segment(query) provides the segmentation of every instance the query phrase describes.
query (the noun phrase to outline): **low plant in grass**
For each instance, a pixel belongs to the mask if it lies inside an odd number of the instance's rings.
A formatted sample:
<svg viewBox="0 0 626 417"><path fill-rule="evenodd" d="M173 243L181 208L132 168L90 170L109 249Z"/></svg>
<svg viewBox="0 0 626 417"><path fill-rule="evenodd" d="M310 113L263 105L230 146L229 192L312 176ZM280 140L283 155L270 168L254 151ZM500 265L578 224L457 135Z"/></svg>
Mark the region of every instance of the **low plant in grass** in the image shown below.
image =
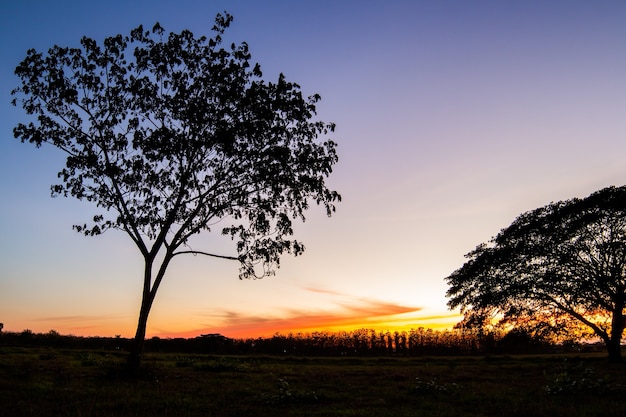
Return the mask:
<svg viewBox="0 0 626 417"><path fill-rule="evenodd" d="M416 380L412 390L417 393L442 393L449 394L458 393L460 389L459 385L455 383L443 383L438 381L436 377L429 380L423 380L418 377L414 379Z"/></svg>
<svg viewBox="0 0 626 417"><path fill-rule="evenodd" d="M622 386L610 384L606 379L597 376L593 368L589 367L584 367L580 364L570 365L566 363L561 369L550 383L545 386L545 391L551 395L562 395L583 393L604 394L622 390Z"/></svg>
<svg viewBox="0 0 626 417"><path fill-rule="evenodd" d="M56 359L56 354L51 352L44 352L39 355L39 359L42 360L52 360Z"/></svg>
<svg viewBox="0 0 626 417"><path fill-rule="evenodd" d="M319 402L318 394L314 391L294 390L286 380L280 377L278 381L279 382L277 392L273 393L263 393L261 396L261 400L266 404L274 405L279 404L307 404Z"/></svg>
<svg viewBox="0 0 626 417"><path fill-rule="evenodd" d="M197 360L195 357L185 356L176 356L176 360L175 363L176 367L183 368L188 367L192 367L196 364Z"/></svg>
<svg viewBox="0 0 626 417"><path fill-rule="evenodd" d="M175 366L181 368L190 368L197 370L215 372L245 372L249 370L248 364L240 361L224 358L209 359L201 360L200 358L192 356L177 356L176 359Z"/></svg>
<svg viewBox="0 0 626 417"><path fill-rule="evenodd" d="M103 366L105 363L105 358L100 355L95 355L91 353L81 353L79 356L80 362L81 360L81 365L86 367L95 366Z"/></svg>

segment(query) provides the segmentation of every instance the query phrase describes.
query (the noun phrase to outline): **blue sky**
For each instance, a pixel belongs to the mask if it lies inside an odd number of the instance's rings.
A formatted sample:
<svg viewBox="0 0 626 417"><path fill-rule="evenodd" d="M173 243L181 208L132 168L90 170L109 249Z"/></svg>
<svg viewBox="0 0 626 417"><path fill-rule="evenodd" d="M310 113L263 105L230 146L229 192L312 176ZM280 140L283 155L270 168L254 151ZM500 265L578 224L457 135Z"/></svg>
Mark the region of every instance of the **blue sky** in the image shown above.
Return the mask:
<svg viewBox="0 0 626 417"><path fill-rule="evenodd" d="M209 34L216 13L226 10L236 17L226 39L249 42L254 61L260 62L266 79L275 79L280 72L301 85L305 94L320 93L319 118L336 123L340 161L329 183L345 197L333 219L314 207L305 223L296 227L296 235L308 247L303 257L285 258L277 276L257 281L238 281L236 263L193 257L176 259L155 301L147 335L191 335L217 331L234 336L314 327L349 326L451 326L458 317L446 309L444 278L464 262L463 255L507 226L519 214L556 200L585 196L608 185L624 185L626 140L626 4L622 1L297 1L26 1L0 3L0 280L0 319L8 330L59 331L63 333L131 336L136 324L141 285L141 258L126 235L113 231L92 239L73 232L70 226L94 215L88 203L50 197L49 189L63 163L63 155L51 148L38 149L12 139L12 127L25 116L10 104L10 90L18 84L13 71L30 47L44 51L54 44L74 46L84 34L98 40L158 21L167 30L191 29L196 35ZM208 234L197 244L220 245L225 253L232 250L231 242Z"/></svg>

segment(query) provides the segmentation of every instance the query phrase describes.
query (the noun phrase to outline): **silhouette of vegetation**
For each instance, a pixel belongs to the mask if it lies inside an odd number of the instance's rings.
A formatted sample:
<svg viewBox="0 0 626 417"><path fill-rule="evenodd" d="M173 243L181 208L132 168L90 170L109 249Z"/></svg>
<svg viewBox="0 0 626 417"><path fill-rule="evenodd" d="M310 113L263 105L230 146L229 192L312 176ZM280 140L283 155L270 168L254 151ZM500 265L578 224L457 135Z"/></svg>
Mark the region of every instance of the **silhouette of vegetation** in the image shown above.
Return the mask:
<svg viewBox="0 0 626 417"><path fill-rule="evenodd" d="M12 91L14 106L19 104L32 119L29 123L19 123L14 129L14 136L24 142L53 145L67 154L66 166L59 172L60 184L52 186L52 195L71 196L94 203L99 209L92 222L73 226L76 230L92 237L113 228L126 232L144 258L143 290L136 335L129 359L131 372L139 367L149 313L159 287L173 258L181 254L192 254L239 261L241 278L259 278L273 274L282 254L300 255L305 249L302 243L293 239L293 220L303 220L311 202L322 205L330 217L341 195L326 187L326 180L338 158L333 140L318 140L334 131L334 124L314 120L319 94L304 98L299 86L280 75L276 82L264 82L259 64L252 64L247 42L222 47L222 38L233 18L228 14L217 15L212 38L196 37L188 30L169 34L157 23L150 31L139 26L128 34L105 38L102 44L83 36L79 48L53 47L45 54L31 49L15 71L22 84ZM219 227L221 234L235 241L232 255L194 249L193 236Z"/></svg>
<svg viewBox="0 0 626 417"><path fill-rule="evenodd" d="M557 202L523 214L487 244L482 244L465 256L470 260L446 279L450 287L447 293L450 309L460 307L465 316L460 326L466 328L488 328L492 326L514 326L529 334L574 339L596 336L603 340L611 362L621 362L621 340L625 325L626 291L626 187L609 187L596 192L585 198Z"/></svg>
<svg viewBox="0 0 626 417"><path fill-rule="evenodd" d="M492 332L488 333L470 332L466 330L438 331L422 328L405 331L383 332L370 329L361 329L353 331L276 334L271 337L232 339L219 334L207 334L192 338L165 338L153 337L145 340L145 351L155 353L245 355L264 355L310 357L403 357L502 354L525 354L552 353L558 351L580 351L582 346L556 345L547 340L537 338L518 330L505 333ZM52 329L49 333L37 334L29 330L25 330L19 333L3 332L0 336L0 346L43 347L82 349L93 349L124 352L132 349L133 339L118 337L81 337L70 335L61 335Z"/></svg>

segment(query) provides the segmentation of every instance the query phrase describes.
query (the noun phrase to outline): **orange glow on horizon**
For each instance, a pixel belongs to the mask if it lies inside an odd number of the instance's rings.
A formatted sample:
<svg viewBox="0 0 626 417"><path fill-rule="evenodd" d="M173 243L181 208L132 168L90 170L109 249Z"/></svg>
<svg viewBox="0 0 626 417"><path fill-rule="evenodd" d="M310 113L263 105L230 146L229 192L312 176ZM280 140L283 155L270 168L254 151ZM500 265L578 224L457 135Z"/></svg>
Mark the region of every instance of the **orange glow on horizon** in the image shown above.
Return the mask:
<svg viewBox="0 0 626 417"><path fill-rule="evenodd" d="M437 330L450 329L463 318L458 313L421 308L367 298L362 298L346 302L338 302L328 310L292 309L278 309L269 313L256 315L232 311L219 311L215 313L208 313L186 319L170 315L167 322L162 321L162 316L156 316L148 322L147 338L155 337L168 338L192 338L205 334L217 334L236 339L270 337L276 334L353 331L360 329L366 329L384 332L407 331L411 329L426 328ZM4 330L20 332L28 328L36 333L45 333L52 330L64 335L113 337L119 335L126 338L134 337L135 331L136 319L126 314L110 314L104 315L42 316L18 323Z"/></svg>
<svg viewBox="0 0 626 417"><path fill-rule="evenodd" d="M421 327L436 330L451 329L461 318L457 313L425 315L421 313L422 309L382 303L368 303L370 304L347 308L334 313L326 312L315 313L307 312L291 312L285 317L257 317L240 315L233 313L228 313L223 323L219 325L178 332L165 331L155 332L147 337L156 336L166 338L191 338L204 334L218 333L230 338L247 338L270 337L276 334L323 332L351 331L361 329L370 329L378 331L404 331Z"/></svg>

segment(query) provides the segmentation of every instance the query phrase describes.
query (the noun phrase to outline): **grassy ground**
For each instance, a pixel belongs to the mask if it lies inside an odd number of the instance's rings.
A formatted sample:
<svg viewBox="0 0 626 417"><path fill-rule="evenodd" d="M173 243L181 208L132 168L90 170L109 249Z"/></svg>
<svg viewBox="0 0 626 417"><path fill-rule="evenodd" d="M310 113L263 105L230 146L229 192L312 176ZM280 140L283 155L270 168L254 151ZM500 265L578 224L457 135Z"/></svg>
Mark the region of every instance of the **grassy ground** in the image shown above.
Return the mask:
<svg viewBox="0 0 626 417"><path fill-rule="evenodd" d="M135 380L126 379L120 372L125 356L117 353L95 351L0 348L0 416L333 416L540 416L597 417L626 416L626 366L609 365L604 357L584 354L579 357L551 356L477 357L453 358L327 358L247 357L147 354L142 376Z"/></svg>

